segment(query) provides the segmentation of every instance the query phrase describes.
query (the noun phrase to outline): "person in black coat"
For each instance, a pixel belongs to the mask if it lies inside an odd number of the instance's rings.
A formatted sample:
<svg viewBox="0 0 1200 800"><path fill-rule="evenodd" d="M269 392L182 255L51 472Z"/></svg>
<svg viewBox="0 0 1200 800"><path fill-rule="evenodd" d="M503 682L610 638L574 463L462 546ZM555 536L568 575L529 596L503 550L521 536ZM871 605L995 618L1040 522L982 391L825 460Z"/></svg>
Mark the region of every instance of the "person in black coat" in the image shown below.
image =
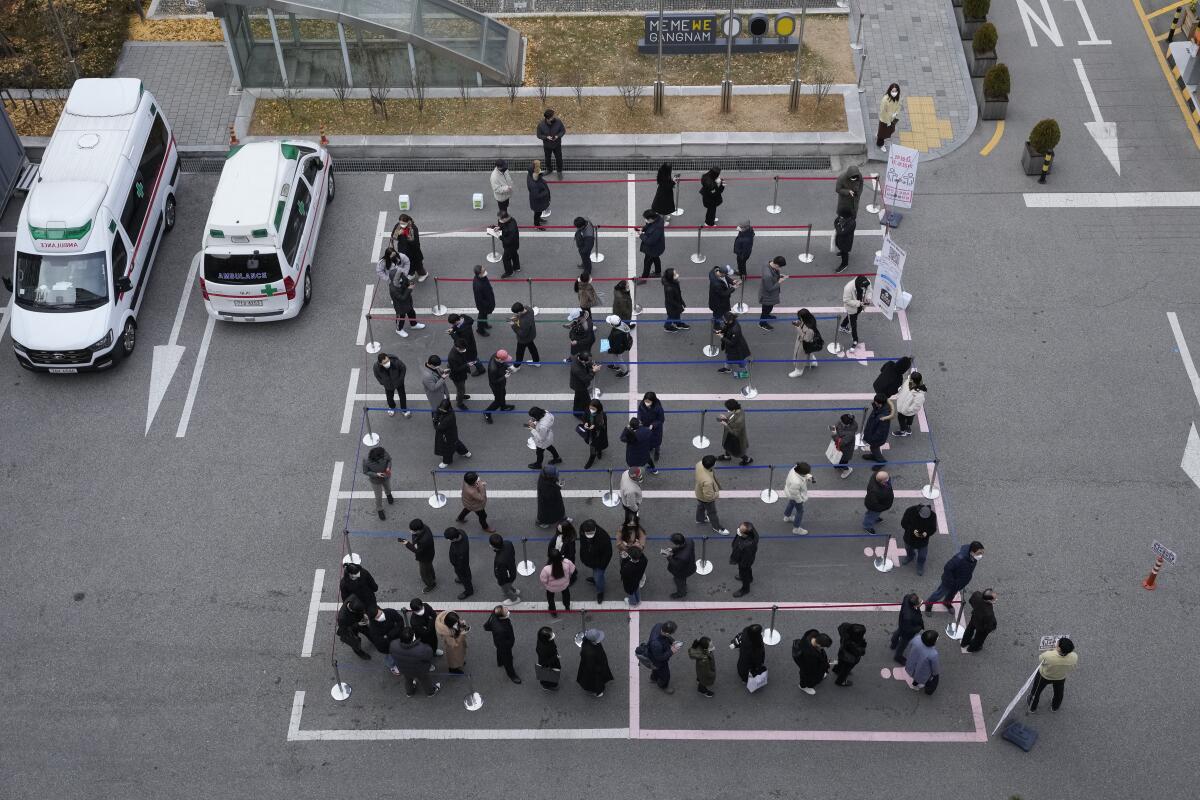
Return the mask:
<svg viewBox="0 0 1200 800"><path fill-rule="evenodd" d="M391 243L397 252L408 257L411 265L411 270L420 283L428 278L427 272L423 265L423 253L421 247L419 230L411 216L406 213L401 213L391 235Z"/></svg>
<svg viewBox="0 0 1200 800"><path fill-rule="evenodd" d="M731 297L739 282L732 277L732 268L725 266L716 266L709 272L708 291L708 306L712 314L712 323L715 329L720 327L726 314L731 310Z"/></svg>
<svg viewBox="0 0 1200 800"><path fill-rule="evenodd" d="M834 223L834 244L840 259L839 264L833 272L838 273L842 272L847 268L849 255L853 246L856 227L856 218L848 213L839 212Z"/></svg>
<svg viewBox="0 0 1200 800"><path fill-rule="evenodd" d="M989 588L982 591L976 591L972 593L968 600L972 613L960 644L962 653L975 653L980 651L988 635L997 628L997 622L993 606L997 596L994 590Z"/></svg>
<svg viewBox="0 0 1200 800"><path fill-rule="evenodd" d="M436 655L442 655L442 651L438 647L439 643L435 625L437 613L433 607L419 598L413 598L409 605L409 624L416 636L417 640L431 647Z"/></svg>
<svg viewBox="0 0 1200 800"><path fill-rule="evenodd" d="M652 209L646 209L643 213L643 225L639 232L640 246L640 251L644 254L642 275L638 282L643 284L647 278L661 275L662 270L661 257L665 251L665 219Z"/></svg>
<svg viewBox="0 0 1200 800"><path fill-rule="evenodd" d="M529 204L534 216L533 223L539 230L545 230L542 216L543 212L549 209L551 200L551 193L541 171L541 161L534 160L527 173L527 187L529 199Z"/></svg>
<svg viewBox="0 0 1200 800"><path fill-rule="evenodd" d="M377 593L379 588L377 583L369 571L355 563L348 563L343 568L343 572L339 585L339 596L343 601L347 601L354 597L358 598L362 604L364 611L373 611L377 604Z"/></svg>
<svg viewBox="0 0 1200 800"><path fill-rule="evenodd" d="M606 585L606 572L613 556L613 547L610 535L593 520L589 518L581 524L579 530L580 535L579 546L580 561L583 565L592 569L592 576L586 579L588 583L595 584L597 604L603 604Z"/></svg>
<svg viewBox="0 0 1200 800"><path fill-rule="evenodd" d="M802 691L810 695L816 695L815 686L823 680L829 669L829 660L825 649L833 644L831 637L813 628L805 632L801 638L793 641L792 656L799 669L799 686Z"/></svg>
<svg viewBox="0 0 1200 800"><path fill-rule="evenodd" d="M476 321L467 314L451 313L447 319L449 326L448 332L452 342L464 341L466 345L466 351L472 367L472 371L475 376L483 375L484 366L480 363L478 349L473 326Z"/></svg>
<svg viewBox="0 0 1200 800"><path fill-rule="evenodd" d="M487 317L493 313L496 307L494 291L487 272L486 265L478 264L473 267L474 273L472 287L475 306L478 314L476 329L479 335L485 337L490 336L490 324Z"/></svg>
<svg viewBox="0 0 1200 800"><path fill-rule="evenodd" d="M561 143L566 131L565 126L561 119L556 116L553 109L546 109L543 113L543 118L536 127L536 135L542 141L547 172L553 172L556 158L558 178L562 179L563 169Z"/></svg>
<svg viewBox="0 0 1200 800"><path fill-rule="evenodd" d="M937 532L938 518L932 507L925 502L913 505L906 509L901 518L901 525L906 554L898 563L902 566L916 559L918 576L923 575L930 537Z"/></svg>
<svg viewBox="0 0 1200 800"><path fill-rule="evenodd" d="M490 230L492 236L499 239L502 250L501 258L503 267L502 279L508 278L521 269L519 254L520 239L518 223L505 211L501 211L497 218L497 225Z"/></svg>
<svg viewBox="0 0 1200 800"><path fill-rule="evenodd" d="M670 537L671 547L662 551L667 559L667 568L674 581L676 591L670 595L671 599L681 599L687 595L687 578L696 573L695 544L681 533L673 533Z"/></svg>
<svg viewBox="0 0 1200 800"><path fill-rule="evenodd" d="M749 593L753 577L752 567L756 558L757 549L759 541L759 535L754 525L750 522L746 521L739 526L732 541L730 563L738 567L738 578L741 583L741 587L732 593L734 597L741 597Z"/></svg>
<svg viewBox="0 0 1200 800"><path fill-rule="evenodd" d="M725 189L723 181L720 177L721 168L712 168L703 174L700 180L700 188L699 193L706 211L705 218L705 226L714 226L718 220L716 212L723 201L723 193Z"/></svg>
<svg viewBox="0 0 1200 800"><path fill-rule="evenodd" d="M873 399L870 409L864 422L862 436L864 444L868 445L870 449L868 453L863 454L863 459L873 461L878 464L888 463L882 454L881 446L886 443L890 433L890 421L896 417L894 402L885 395L877 394Z"/></svg>
<svg viewBox="0 0 1200 800"><path fill-rule="evenodd" d="M593 363L589 351L575 353L571 359L569 371L569 388L574 392L573 405L573 412L575 417L581 421L585 421L587 409L590 401L590 388L595 375L600 371L601 366Z"/></svg>
<svg viewBox="0 0 1200 800"><path fill-rule="evenodd" d="M582 423L586 433L585 440L589 448L589 457L583 469L590 469L597 459L602 458L604 450L608 449L609 443L607 421L607 414L601 401L593 398L588 405L588 410Z"/></svg>
<svg viewBox="0 0 1200 800"><path fill-rule="evenodd" d="M484 625L484 630L492 634L493 643L496 649L497 665L504 668L510 680L515 684L521 684L522 680L515 671L513 660L513 649L516 640L515 633L508 608L502 605L497 605L493 610Z"/></svg>
<svg viewBox="0 0 1200 800"><path fill-rule="evenodd" d="M879 523L882 518L882 512L889 510L894 502L894 492L890 479L889 473L884 470L879 470L870 477L864 497L865 512L863 522L863 528L867 533L875 534L875 525Z"/></svg>
<svg viewBox="0 0 1200 800"><path fill-rule="evenodd" d="M736 259L738 276L744 280L747 276L747 263L752 254L755 232L749 220L738 224L737 232L733 244L733 251Z"/></svg>
<svg viewBox="0 0 1200 800"><path fill-rule="evenodd" d="M473 595L474 591L469 555L469 541L465 531L456 527L447 527L444 532L444 536L450 543L448 550L448 557L455 574L455 582L460 584L464 590L457 596L457 600L464 600Z"/></svg>
<svg viewBox="0 0 1200 800"><path fill-rule="evenodd" d="M893 660L902 665L906 663L904 652L912 638L924 629L924 622L920 610L920 598L915 592L904 595L899 610L898 627L892 634L890 641L890 647L893 651Z"/></svg>
<svg viewBox="0 0 1200 800"><path fill-rule="evenodd" d="M737 315L731 312L725 312L723 323L717 334L721 341L720 347L725 353L725 364L717 371L721 373L731 373L735 364L739 368L743 367L745 361L752 354L739 322Z"/></svg>
<svg viewBox="0 0 1200 800"><path fill-rule="evenodd" d="M352 595L339 608L336 622L337 626L336 630L339 640L348 645L359 658L369 660L372 656L362 648L360 635L365 633L368 622L364 604L357 595Z"/></svg>
<svg viewBox="0 0 1200 800"><path fill-rule="evenodd" d="M598 629L588 629L584 634L580 652L580 658L576 681L578 685L598 698L604 695L606 683L614 679L603 647L604 633Z"/></svg>
<svg viewBox="0 0 1200 800"><path fill-rule="evenodd" d="M388 654L390 642L405 628L404 620L399 611L390 608L386 609L376 606L374 615L370 615L366 634L368 639L379 653Z"/></svg>
<svg viewBox="0 0 1200 800"><path fill-rule="evenodd" d="M680 330L689 330L690 326L683 321L683 315L686 310L686 304L683 296L678 272L673 268L669 268L663 273L662 282L667 321L663 329L668 332L674 332Z"/></svg>
<svg viewBox="0 0 1200 800"><path fill-rule="evenodd" d="M438 407L433 418L435 432L434 453L441 458L440 469L444 469L452 463L455 453L470 458L473 454L458 437L456 417L451 405L449 398L445 398Z"/></svg>
<svg viewBox="0 0 1200 800"><path fill-rule="evenodd" d="M637 407L637 416L641 423L652 432L653 459L657 461L660 457L660 450L665 431L665 411L655 392L651 391L644 393L642 400ZM654 466L652 461L650 467Z"/></svg>
<svg viewBox="0 0 1200 800"><path fill-rule="evenodd" d="M574 242L581 260L580 265L583 274L590 276L592 267L591 255L594 251L597 234L596 226L583 216L576 216L573 221L575 227Z"/></svg>
<svg viewBox="0 0 1200 800"><path fill-rule="evenodd" d="M626 594L626 602L628 606L634 607L640 604L640 594L641 582L647 568L647 561L644 557L641 549L635 546L625 550L625 557L620 560L619 572L623 588Z"/></svg>
<svg viewBox="0 0 1200 800"><path fill-rule="evenodd" d="M468 353L466 340L456 340L454 346L449 353L446 361L448 369L448 377L455 387L455 405L461 410L470 410L465 401L471 397L466 391L466 382L470 375L472 361Z"/></svg>
<svg viewBox="0 0 1200 800"><path fill-rule="evenodd" d="M567 518L565 507L562 496L557 467L553 465L545 465L539 473L536 492L537 506L536 522L540 528L547 528Z"/></svg>
<svg viewBox="0 0 1200 800"><path fill-rule="evenodd" d="M658 170L656 178L656 191L651 204L651 209L665 218L675 213L676 207L674 193L677 176L673 174L673 164L665 161Z"/></svg>
<svg viewBox="0 0 1200 800"><path fill-rule="evenodd" d="M436 586L436 576L433 564L435 556L435 546L433 532L420 518L415 518L410 521L409 527L410 537L406 542L403 538L398 538L414 556L419 568L420 576L424 583L424 591L429 594Z"/></svg>
<svg viewBox="0 0 1200 800"><path fill-rule="evenodd" d="M658 474L652 458L652 452L654 445L654 430L644 425L638 417L631 417L627 427L620 433L620 440L626 444L626 454L625 459L628 467L648 467L652 473Z"/></svg>
<svg viewBox="0 0 1200 800"><path fill-rule="evenodd" d="M494 533L489 536L489 544L494 554L493 570L495 579L506 597L504 604L511 605L520 602L520 590L515 588L513 584L518 574L514 547L512 543L507 541L499 533Z"/></svg>
<svg viewBox="0 0 1200 800"><path fill-rule="evenodd" d="M497 351L489 360L486 370L489 387L493 395L493 401L485 408L484 421L488 424L493 424L493 417L490 412L498 410L510 411L515 409L515 405L507 403L506 398L507 378L513 371L512 361L507 351L502 349Z"/></svg>
<svg viewBox="0 0 1200 800"><path fill-rule="evenodd" d="M372 369L375 379L384 388L389 409L388 416L394 416L396 405L396 395L398 394L402 413L405 418L409 418L411 414L408 410L406 393L404 382L406 371L406 366L396 355L380 352Z"/></svg>
<svg viewBox="0 0 1200 800"><path fill-rule="evenodd" d="M838 625L839 641L839 647L836 664L832 668L836 676L835 685L846 688L854 683L848 678L853 668L865 654L866 648L865 634L867 630L863 624L845 622Z"/></svg>
<svg viewBox="0 0 1200 800"><path fill-rule="evenodd" d="M879 374L873 384L875 394L886 398L895 397L903 383L905 376L912 367L912 358L905 356L893 361L889 360L881 366Z"/></svg>
<svg viewBox="0 0 1200 800"><path fill-rule="evenodd" d="M548 626L544 626L538 630L535 652L537 671L540 685L547 691L557 691L560 681L561 663L553 629Z"/></svg>
<svg viewBox="0 0 1200 800"><path fill-rule="evenodd" d="M745 628L733 638L730 644L730 649L738 649L737 673L744 684L751 675L760 675L766 668L765 658L766 652L762 625L753 623Z"/></svg>

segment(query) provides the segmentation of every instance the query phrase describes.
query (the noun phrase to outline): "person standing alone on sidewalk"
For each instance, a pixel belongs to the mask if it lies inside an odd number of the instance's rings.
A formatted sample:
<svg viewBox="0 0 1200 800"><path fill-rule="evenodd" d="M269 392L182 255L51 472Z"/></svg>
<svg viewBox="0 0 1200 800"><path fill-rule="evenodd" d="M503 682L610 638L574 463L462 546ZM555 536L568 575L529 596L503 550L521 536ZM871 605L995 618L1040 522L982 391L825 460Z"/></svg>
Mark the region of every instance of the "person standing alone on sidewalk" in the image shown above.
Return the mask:
<svg viewBox="0 0 1200 800"><path fill-rule="evenodd" d="M576 216L573 221L575 229L574 236L574 242L581 260L580 267L582 274L590 277L592 267L591 256L594 250L597 234L596 226L583 216Z"/></svg>
<svg viewBox="0 0 1200 800"><path fill-rule="evenodd" d="M556 115L553 109L546 109L543 113L543 119L537 124L536 135L542 142L544 154L544 159L547 172L554 172L555 161L557 158L557 171L559 180L563 179L562 140L566 133L565 125Z"/></svg>
<svg viewBox="0 0 1200 800"><path fill-rule="evenodd" d="M650 277L659 277L662 271L661 257L665 251L665 219L652 209L645 209L643 213L643 225L639 231L640 249L644 256L642 276L636 283L643 283Z"/></svg>
<svg viewBox="0 0 1200 800"><path fill-rule="evenodd" d="M900 97L900 88L897 83L893 83L888 86L887 91L881 99L879 109L879 123L876 138L876 146L886 152L887 148L886 140L894 134L900 115L901 104Z"/></svg>
<svg viewBox="0 0 1200 800"><path fill-rule="evenodd" d="M733 244L733 251L736 259L737 271L738 276L744 281L747 276L747 263L752 254L755 232L750 221L746 220L737 225L737 232Z"/></svg>
<svg viewBox="0 0 1200 800"><path fill-rule="evenodd" d="M1042 652L1039 657L1039 668L1030 693L1029 713L1036 713L1040 696L1048 684L1053 687L1051 710L1056 712L1060 708L1065 692L1065 679L1077 667L1078 657L1072 640L1062 636L1054 649Z"/></svg>

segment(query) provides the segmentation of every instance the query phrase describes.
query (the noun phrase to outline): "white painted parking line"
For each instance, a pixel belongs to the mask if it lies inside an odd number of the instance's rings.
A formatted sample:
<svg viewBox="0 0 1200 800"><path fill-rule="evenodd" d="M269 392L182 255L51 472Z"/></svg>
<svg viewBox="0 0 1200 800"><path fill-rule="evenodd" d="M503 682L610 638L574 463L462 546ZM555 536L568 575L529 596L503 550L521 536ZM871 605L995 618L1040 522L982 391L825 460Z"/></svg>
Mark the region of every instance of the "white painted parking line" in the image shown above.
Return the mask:
<svg viewBox="0 0 1200 800"><path fill-rule="evenodd" d="M909 327L906 310L898 309L896 313L900 328L902 341L911 341L911 333Z"/></svg>
<svg viewBox="0 0 1200 800"><path fill-rule="evenodd" d="M1167 318L1183 362L1184 367L1198 403L1200 403L1200 377L1181 329L1176 312L1167 312Z"/></svg>
<svg viewBox="0 0 1200 800"><path fill-rule="evenodd" d="M640 735L641 723L640 710L641 668L635 652L640 643L640 610L631 610L628 616L628 662L627 666L628 676L629 716L628 721L630 738L636 738Z"/></svg>
<svg viewBox="0 0 1200 800"><path fill-rule="evenodd" d="M384 189L382 190L386 193L392 191L393 186L394 174L392 173L388 173L385 178Z"/></svg>
<svg viewBox="0 0 1200 800"><path fill-rule="evenodd" d="M0 238L15 238L16 234L16 231L4 231L0 233Z"/></svg>
<svg viewBox="0 0 1200 800"><path fill-rule="evenodd" d="M355 401L370 398L380 401L386 401L386 395L365 395L356 393L357 386L360 378L360 369L356 367L351 369L340 432L342 434L349 434Z"/></svg>
<svg viewBox="0 0 1200 800"><path fill-rule="evenodd" d="M373 266L381 256L382 252L382 244L387 235L387 211L380 211L378 216L377 227L371 250L372 253L370 262Z"/></svg>
<svg viewBox="0 0 1200 800"><path fill-rule="evenodd" d="M320 598L323 588L325 569L315 569L314 578L301 654L302 657L310 657L313 649L318 618L318 611L321 605ZM331 610L336 610L338 604L330 604L335 607Z"/></svg>
<svg viewBox="0 0 1200 800"><path fill-rule="evenodd" d="M366 337L368 330L368 321L366 317L369 313L373 313L371 305L378 282L377 280L376 284L367 284L365 289L362 307L362 311L359 316L359 321L356 339L356 345L360 347L366 345ZM386 309L387 312L394 313L394 309Z"/></svg>
<svg viewBox="0 0 1200 800"><path fill-rule="evenodd" d="M209 315L207 319L206 326L198 352L181 417L176 432L176 438L182 438L186 435L201 377L204 367L215 324L215 318Z"/></svg>
<svg viewBox="0 0 1200 800"><path fill-rule="evenodd" d="M2 339L6 331L12 311L12 301L10 298L9 302L4 309L0 309L0 339Z"/></svg>
<svg viewBox="0 0 1200 800"><path fill-rule="evenodd" d="M336 461L334 464L322 531L322 540L331 540L332 531L342 482L344 467L344 461Z"/></svg>
<svg viewBox="0 0 1200 800"><path fill-rule="evenodd" d="M1180 208L1200 206L1200 192L1190 191L1168 191L1164 192L1104 192L1024 193L1023 198L1027 208L1150 208L1161 207Z"/></svg>

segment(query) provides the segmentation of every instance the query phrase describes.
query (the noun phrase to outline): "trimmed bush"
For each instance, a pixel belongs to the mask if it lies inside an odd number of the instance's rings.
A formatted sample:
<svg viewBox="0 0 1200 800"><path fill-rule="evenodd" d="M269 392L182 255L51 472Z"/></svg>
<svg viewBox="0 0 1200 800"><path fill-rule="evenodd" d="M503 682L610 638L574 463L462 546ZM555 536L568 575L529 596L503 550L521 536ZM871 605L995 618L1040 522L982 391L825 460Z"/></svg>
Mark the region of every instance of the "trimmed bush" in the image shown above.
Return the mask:
<svg viewBox="0 0 1200 800"><path fill-rule="evenodd" d="M968 20L982 20L986 18L990 10L990 0L964 0L962 8L964 18Z"/></svg>
<svg viewBox="0 0 1200 800"><path fill-rule="evenodd" d="M12 49L0 57L0 85L19 88L68 88L73 80L62 42L45 0L11 0L5 9L6 31ZM106 77L112 74L126 37L129 11L125 0L57 0L55 5L63 31L74 53L77 67L82 77Z"/></svg>
<svg viewBox="0 0 1200 800"><path fill-rule="evenodd" d="M973 38L972 47L975 54L994 53L998 40L998 33L996 28L992 22L984 22L976 31Z"/></svg>
<svg viewBox="0 0 1200 800"><path fill-rule="evenodd" d="M1035 124L1028 138L1028 143L1038 154L1044 154L1052 150L1059 143L1061 136L1061 130L1056 120L1049 118L1042 120Z"/></svg>
<svg viewBox="0 0 1200 800"><path fill-rule="evenodd" d="M1009 70L1005 64L1001 63L990 68L984 77L983 88L985 98L999 99L1008 97L1011 87L1011 80Z"/></svg>

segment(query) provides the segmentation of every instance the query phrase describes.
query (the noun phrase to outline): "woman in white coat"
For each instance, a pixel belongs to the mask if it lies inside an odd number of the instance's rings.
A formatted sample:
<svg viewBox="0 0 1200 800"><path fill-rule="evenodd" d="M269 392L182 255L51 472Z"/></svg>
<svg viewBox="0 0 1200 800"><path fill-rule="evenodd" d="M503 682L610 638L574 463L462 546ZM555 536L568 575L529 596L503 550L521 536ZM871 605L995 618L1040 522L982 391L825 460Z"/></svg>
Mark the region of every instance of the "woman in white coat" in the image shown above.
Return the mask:
<svg viewBox="0 0 1200 800"><path fill-rule="evenodd" d="M901 386L896 396L895 405L898 423L898 430L894 432L895 436L903 437L912 436L911 427L916 416L924 406L927 390L920 372L912 371Z"/></svg>
<svg viewBox="0 0 1200 800"><path fill-rule="evenodd" d="M792 534L804 535L809 532L801 526L809 489L809 484L816 481L811 472L811 466L806 462L796 462L794 467L788 471L785 481L784 494L788 501L783 516L783 521L789 521L793 523Z"/></svg>
<svg viewBox="0 0 1200 800"><path fill-rule="evenodd" d="M858 317L864 308L870 304L870 280L864 276L858 276L844 285L842 298L845 312L845 316L840 321L839 328L842 332L851 334L852 342L852 348L858 346L860 342L857 325Z"/></svg>

